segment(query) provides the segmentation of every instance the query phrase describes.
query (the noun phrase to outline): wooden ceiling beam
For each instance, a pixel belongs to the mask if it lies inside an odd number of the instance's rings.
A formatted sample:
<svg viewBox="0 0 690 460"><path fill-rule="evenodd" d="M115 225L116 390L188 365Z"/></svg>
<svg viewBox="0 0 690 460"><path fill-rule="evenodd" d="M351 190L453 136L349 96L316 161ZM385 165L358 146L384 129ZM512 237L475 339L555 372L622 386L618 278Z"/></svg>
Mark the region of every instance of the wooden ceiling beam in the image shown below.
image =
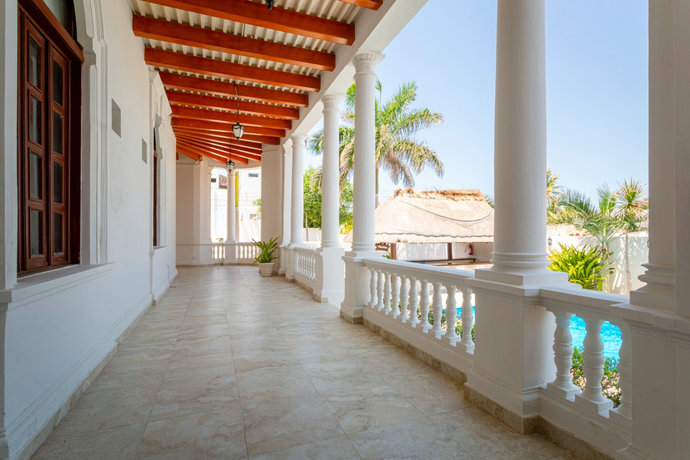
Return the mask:
<svg viewBox="0 0 690 460"><path fill-rule="evenodd" d="M193 77L166 72L160 72L159 74L165 87L169 89L177 89L211 94L219 96L227 96L250 100L301 107L307 107L309 104L309 98L307 94L298 93L257 87L245 85L235 85L232 83L202 78Z"/></svg>
<svg viewBox="0 0 690 460"><path fill-rule="evenodd" d="M179 132L176 137L189 140L197 140L214 147L225 149L236 149L244 151L247 153L258 155L260 155L264 152L262 150L250 147L240 146L227 140L222 140L209 138L204 135L189 134L185 133Z"/></svg>
<svg viewBox="0 0 690 460"><path fill-rule="evenodd" d="M295 108L264 104L237 100L212 96L208 96L178 91L166 90L168 101L173 104L192 106L201 108L223 110L234 112L237 111L239 105L239 112L247 114L258 115L294 120L299 120L299 110Z"/></svg>
<svg viewBox="0 0 690 460"><path fill-rule="evenodd" d="M354 25L287 10L276 6L269 12L264 4L253 2L249 0L147 0L151 3L246 24L346 45L352 45L355 39L355 29Z"/></svg>
<svg viewBox="0 0 690 460"><path fill-rule="evenodd" d="M178 139L185 142L191 142L199 145L200 146L206 147L214 149L218 149L229 154L237 153L245 155L248 158L260 161L261 157L261 153L247 150L244 148L231 145L222 145L197 137L177 136Z"/></svg>
<svg viewBox="0 0 690 460"><path fill-rule="evenodd" d="M319 92L321 85L320 78L287 72L261 68L218 60L151 48L147 47L145 51L145 61L148 65L188 72L249 82L306 91Z"/></svg>
<svg viewBox="0 0 690 460"><path fill-rule="evenodd" d="M179 145L179 143L176 147L179 152L184 154L188 156L193 155L198 155L206 157L212 159L221 163L225 163L228 158L218 155L213 154L209 152L187 145ZM247 162L244 164L248 164L248 160L244 160Z"/></svg>
<svg viewBox="0 0 690 460"><path fill-rule="evenodd" d="M183 136L200 137L225 143L230 143L233 145L242 147L246 149L250 152L256 150L256 153L262 153L261 145L253 142L237 141L234 135L204 131L189 128L175 127L174 130L177 135Z"/></svg>
<svg viewBox="0 0 690 460"><path fill-rule="evenodd" d="M334 71L336 62L335 54L317 51L245 37L175 22L134 15L132 25L135 36L182 45L277 62L329 71Z"/></svg>
<svg viewBox="0 0 690 460"><path fill-rule="evenodd" d="M179 118L172 118L172 126L195 128L204 131L227 133L231 136L232 132L231 125L225 123L221 123L209 121L189 119ZM276 137L266 136L262 135L248 134L245 133L241 140L245 141L254 142L272 145L280 145L281 143L280 139Z"/></svg>
<svg viewBox="0 0 690 460"><path fill-rule="evenodd" d="M361 7L373 10L377 10L383 5L383 0L339 0L345 3L352 4Z"/></svg>
<svg viewBox="0 0 690 460"><path fill-rule="evenodd" d="M240 155L240 153L207 146L202 144L198 142L182 140L178 140L179 143L184 146L197 148L197 149L206 151L209 153L220 156L226 158L226 162L231 156ZM243 154L241 157L248 160L251 159L255 161L261 161L261 156ZM252 158L248 158L249 155Z"/></svg>
<svg viewBox="0 0 690 460"><path fill-rule="evenodd" d="M180 106L181 105L172 105L172 117L188 118L206 120L210 120L227 123L235 124L238 120L247 129L251 127L266 128L273 128L274 130L281 131L277 137L284 137L284 130L288 130L292 128L292 121L290 120L272 118L249 115L238 114L226 111L209 110L197 108Z"/></svg>

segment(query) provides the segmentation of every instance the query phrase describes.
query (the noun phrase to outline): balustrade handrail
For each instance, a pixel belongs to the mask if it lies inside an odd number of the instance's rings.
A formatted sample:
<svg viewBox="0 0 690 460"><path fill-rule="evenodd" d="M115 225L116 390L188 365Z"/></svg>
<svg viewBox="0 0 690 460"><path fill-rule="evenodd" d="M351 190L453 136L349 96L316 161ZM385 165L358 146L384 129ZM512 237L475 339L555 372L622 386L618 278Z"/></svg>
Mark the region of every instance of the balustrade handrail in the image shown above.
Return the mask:
<svg viewBox="0 0 690 460"><path fill-rule="evenodd" d="M294 247L293 249L298 253L307 254L305 255L310 255L316 252L317 251L315 248L305 247L307 246L303 247Z"/></svg>
<svg viewBox="0 0 690 460"><path fill-rule="evenodd" d="M389 270L393 269L394 271L407 275L411 275L418 279L423 279L439 281L445 284L454 284L456 285L464 283L466 280L474 278L474 271L446 268L423 264L392 260L381 258L366 258L363 261L366 266L378 269Z"/></svg>
<svg viewBox="0 0 690 460"><path fill-rule="evenodd" d="M551 288L540 288L540 295L541 303L548 311L566 311L574 313L578 315L583 314L595 318L607 321L619 318L619 314L614 311L611 307L615 305L623 304L629 302L629 296L590 290L580 289L575 285L567 287Z"/></svg>

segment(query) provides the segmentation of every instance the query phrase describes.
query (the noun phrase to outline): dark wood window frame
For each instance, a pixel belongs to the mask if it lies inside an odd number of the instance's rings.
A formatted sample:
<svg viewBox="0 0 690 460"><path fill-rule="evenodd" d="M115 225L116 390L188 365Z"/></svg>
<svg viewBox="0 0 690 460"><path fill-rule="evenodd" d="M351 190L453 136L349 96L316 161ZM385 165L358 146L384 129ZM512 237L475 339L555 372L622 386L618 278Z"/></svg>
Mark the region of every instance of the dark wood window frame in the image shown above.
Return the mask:
<svg viewBox="0 0 690 460"><path fill-rule="evenodd" d="M18 119L18 202L19 206L18 251L18 274L24 274L79 263L80 250L81 172L80 152L81 130L81 71L83 56L81 48L42 0L19 0Z"/></svg>

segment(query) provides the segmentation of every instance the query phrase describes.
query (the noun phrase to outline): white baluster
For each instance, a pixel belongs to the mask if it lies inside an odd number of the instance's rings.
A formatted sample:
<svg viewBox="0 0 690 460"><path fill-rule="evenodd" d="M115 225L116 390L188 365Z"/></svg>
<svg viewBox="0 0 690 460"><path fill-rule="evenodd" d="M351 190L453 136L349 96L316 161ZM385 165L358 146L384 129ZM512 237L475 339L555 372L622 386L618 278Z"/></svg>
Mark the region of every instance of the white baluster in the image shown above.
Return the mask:
<svg viewBox="0 0 690 460"><path fill-rule="evenodd" d="M410 296L409 300L410 304L410 317L409 322L411 327L415 328L420 322L418 316L419 300L417 280L415 277L410 277Z"/></svg>
<svg viewBox="0 0 690 460"><path fill-rule="evenodd" d="M375 308L377 304L377 287L378 275L376 271L372 268L369 269L370 275L370 300L369 305L371 308Z"/></svg>
<svg viewBox="0 0 690 460"><path fill-rule="evenodd" d="M408 310L409 292L409 281L405 275L401 275L400 300L401 313L401 317L402 323L406 323L410 318Z"/></svg>
<svg viewBox="0 0 690 460"><path fill-rule="evenodd" d="M547 389L551 392L559 396L570 400L574 400L574 395L580 392L579 388L573 383L571 375L573 347L572 346L572 336L570 330L570 325L573 314L566 312L555 312L556 322L556 329L554 333L554 359L557 371L555 380L547 385Z"/></svg>
<svg viewBox="0 0 690 460"><path fill-rule="evenodd" d="M427 280L421 280L420 308L421 318L421 325L423 332L427 333L431 326L428 320L429 308L430 304L429 299L428 284L429 284Z"/></svg>
<svg viewBox="0 0 690 460"><path fill-rule="evenodd" d="M446 287L447 291L446 310L446 321L447 331L446 329L445 339L450 345L455 346L459 338L456 331L457 321L457 307L455 295L456 295L456 286L452 285Z"/></svg>
<svg viewBox="0 0 690 460"><path fill-rule="evenodd" d="M391 273L387 271L383 273L385 277L384 298L384 312L387 316L392 311L391 304Z"/></svg>
<svg viewBox="0 0 690 460"><path fill-rule="evenodd" d="M474 325L474 314L472 309L473 305L472 298L472 290L466 286L461 288L463 296L463 302L461 310L461 316L462 336L459 348L468 353L473 354L475 346L472 336L472 329Z"/></svg>
<svg viewBox="0 0 690 460"><path fill-rule="evenodd" d="M378 293L377 297L378 301L377 306L377 310L380 311L384 308L384 295L385 275L383 271L378 271Z"/></svg>
<svg viewBox="0 0 690 460"><path fill-rule="evenodd" d="M586 324L586 335L584 343L583 362L585 381L585 388L581 394L576 395L576 399L580 404L593 410L602 415L608 415L608 411L612 408L612 402L603 396L601 382L604 375L604 369L605 357L603 353L604 347L601 337L601 328L603 321L599 319L582 317Z"/></svg>
<svg viewBox="0 0 690 460"><path fill-rule="evenodd" d="M443 305L441 289L442 289L442 282L436 282L433 287L434 288L433 297L432 309L433 317L433 322L434 322L432 330L435 334L437 339L440 339L444 332L442 327Z"/></svg>
<svg viewBox="0 0 690 460"><path fill-rule="evenodd" d="M393 314L393 318L397 318L400 314L399 303L401 282L400 278L397 274L393 273L392 276L392 299L391 303Z"/></svg>
<svg viewBox="0 0 690 460"><path fill-rule="evenodd" d="M626 324L617 323L617 325L621 331L622 344L619 350L619 360L617 368L619 375L619 385L621 392L621 405L613 411L628 419L632 419L632 356L630 330Z"/></svg>

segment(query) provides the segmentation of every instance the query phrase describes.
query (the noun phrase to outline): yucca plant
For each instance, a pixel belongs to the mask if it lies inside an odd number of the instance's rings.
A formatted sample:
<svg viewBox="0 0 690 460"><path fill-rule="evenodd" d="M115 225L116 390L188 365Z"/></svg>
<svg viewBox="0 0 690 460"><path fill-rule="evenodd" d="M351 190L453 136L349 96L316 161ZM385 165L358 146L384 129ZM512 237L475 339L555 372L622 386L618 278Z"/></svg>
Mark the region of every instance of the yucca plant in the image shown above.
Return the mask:
<svg viewBox="0 0 690 460"><path fill-rule="evenodd" d="M599 249L597 248L588 248L586 244L581 248L573 246L566 246L560 243L560 251L550 250L550 254L548 257L550 261L549 270L563 272L568 274L569 281L580 285L586 289L601 291L605 278L614 271L609 262L605 261Z"/></svg>
<svg viewBox="0 0 690 460"><path fill-rule="evenodd" d="M258 263L270 263L274 261L277 257L274 256L274 252L276 251L278 246L277 243L278 238L276 237L267 242L261 241L257 241L252 239L253 243L259 248L260 252L256 257L252 265L256 265Z"/></svg>

